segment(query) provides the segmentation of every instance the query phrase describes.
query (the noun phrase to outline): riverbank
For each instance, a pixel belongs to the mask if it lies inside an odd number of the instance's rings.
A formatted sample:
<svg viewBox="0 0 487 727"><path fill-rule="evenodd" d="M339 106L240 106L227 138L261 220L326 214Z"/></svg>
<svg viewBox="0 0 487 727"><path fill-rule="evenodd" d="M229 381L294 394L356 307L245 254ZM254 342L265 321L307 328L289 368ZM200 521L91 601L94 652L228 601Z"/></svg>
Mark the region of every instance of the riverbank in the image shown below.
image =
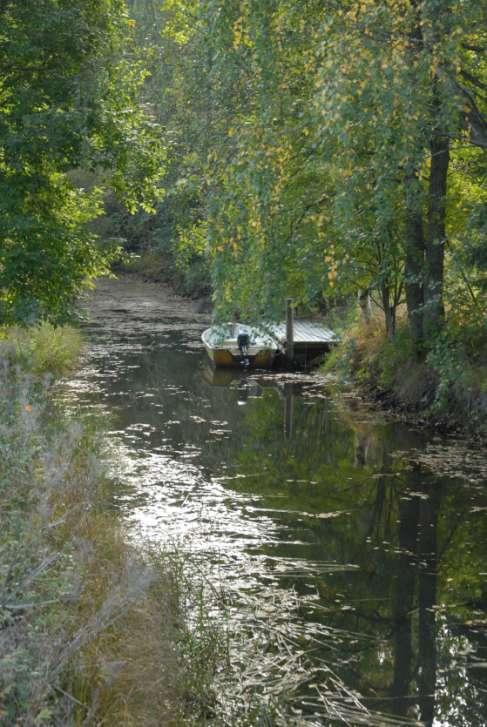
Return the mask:
<svg viewBox="0 0 487 727"><path fill-rule="evenodd" d="M393 340L386 337L380 317L376 316L367 322L357 321L344 327L341 333L341 343L328 358L323 367L325 372L334 374L339 389L352 385L381 410L386 410L409 424L431 428L443 433L455 433L487 439L487 358L484 332L480 330L475 338L475 354L472 353L468 333L462 336L448 328L433 342L420 361L414 355L407 325L401 322Z"/></svg>
<svg viewBox="0 0 487 727"><path fill-rule="evenodd" d="M100 691L94 714L109 724L158 724L160 704L150 690L173 684L163 669L174 662L175 706L189 724L241 725L270 724L280 727L339 723L412 725L435 710L437 721L460 707L470 724L481 724L485 713L483 671L473 671L485 658L483 636L478 630L485 617L485 467L466 446L452 450L452 441L404 425L366 409L349 396L331 397L321 377L312 373L219 371L209 369L200 338L208 317L195 313L191 302L174 294L167 286L129 279L101 281L84 306L85 352L78 368L51 390L58 407L47 412L49 422L71 421L78 432L81 419L96 440L89 471L101 477L97 498L84 500L79 513L94 525L78 533L78 519L67 517L75 539L66 581L94 585L68 591L61 615L74 613L78 620L70 633L86 633L81 624L95 624L109 586L115 595L140 572L156 573L156 580L103 630L77 654L59 687L79 702L64 698L72 714L60 724L83 723L96 689ZM159 634L167 634L174 661L166 661ZM147 593L156 594L159 575L160 592L145 618ZM172 583L176 588L172 611L164 606ZM428 621L430 638L425 641L417 626ZM71 450L61 439L58 462ZM63 480L66 466L53 468ZM458 696L455 684L468 682ZM410 675L398 684L395 673ZM67 505L62 491L58 510Z"/></svg>
<svg viewBox="0 0 487 727"><path fill-rule="evenodd" d="M106 472L110 454L105 445L103 427L98 419L79 410L69 412L54 401L56 382L76 366L82 347L81 335L72 328L54 328L45 324L31 329L3 329L0 344L0 507L2 513L0 595L2 627L0 633L0 723L29 725L112 724L136 725L185 724L210 709L212 669L219 654L216 631L201 608L197 619L187 611L201 601L200 587L187 576L188 559L154 546L134 545L120 516L114 511L112 486Z"/></svg>
<svg viewBox="0 0 487 727"><path fill-rule="evenodd" d="M386 338L381 313L372 314L368 323L355 319L350 324L350 310L331 311L324 322L340 334L341 342L326 359L323 370L332 374L337 390L345 390L352 385L380 411L387 411L394 417L412 425L428 428L439 432L471 436L487 442L487 345L486 332L483 327L465 326L459 330L448 328L436 339L421 362L414 356L406 322L400 317L395 338L391 340ZM134 259L124 270L124 279L164 285L176 296L180 295L172 279L163 270L163 258L153 258L148 253ZM209 296L197 289L186 289L182 292L195 314L210 314L212 306Z"/></svg>

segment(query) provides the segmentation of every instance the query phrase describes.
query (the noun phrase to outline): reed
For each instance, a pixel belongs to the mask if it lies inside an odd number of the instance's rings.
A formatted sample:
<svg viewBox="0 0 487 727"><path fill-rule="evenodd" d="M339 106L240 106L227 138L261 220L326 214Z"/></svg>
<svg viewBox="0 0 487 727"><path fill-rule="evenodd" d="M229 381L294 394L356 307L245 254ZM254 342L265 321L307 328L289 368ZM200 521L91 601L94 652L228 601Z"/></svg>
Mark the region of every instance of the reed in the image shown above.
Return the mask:
<svg viewBox="0 0 487 727"><path fill-rule="evenodd" d="M105 470L107 458L97 426L54 409L48 401L49 389L34 379L11 374L11 366L1 366L0 423L0 507L2 513L0 591L0 721L6 724L53 725L115 724L134 725L186 724L207 708L210 690L202 691L201 663L209 676L214 659L210 629L197 631L188 617L188 604L195 601L197 589L190 595L187 564L178 555L153 547L141 548L132 544L121 519L113 511L110 486Z"/></svg>

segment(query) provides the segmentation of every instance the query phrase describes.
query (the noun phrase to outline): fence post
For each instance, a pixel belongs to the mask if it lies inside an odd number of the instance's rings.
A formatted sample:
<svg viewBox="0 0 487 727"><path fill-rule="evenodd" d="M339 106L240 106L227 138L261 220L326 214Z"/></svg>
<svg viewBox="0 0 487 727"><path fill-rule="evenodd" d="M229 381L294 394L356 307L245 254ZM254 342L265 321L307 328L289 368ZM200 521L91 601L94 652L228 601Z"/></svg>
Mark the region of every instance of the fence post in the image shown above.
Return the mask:
<svg viewBox="0 0 487 727"><path fill-rule="evenodd" d="M287 301L286 320L286 357L289 362L294 362L294 312L293 299L288 297Z"/></svg>

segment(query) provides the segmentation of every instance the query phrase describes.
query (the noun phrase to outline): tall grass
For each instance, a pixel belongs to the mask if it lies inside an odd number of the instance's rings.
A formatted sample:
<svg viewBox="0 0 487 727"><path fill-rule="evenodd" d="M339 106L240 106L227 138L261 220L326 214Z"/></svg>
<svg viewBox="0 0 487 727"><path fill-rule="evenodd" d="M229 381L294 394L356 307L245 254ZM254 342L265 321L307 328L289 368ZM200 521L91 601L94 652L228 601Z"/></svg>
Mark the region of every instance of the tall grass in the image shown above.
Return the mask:
<svg viewBox="0 0 487 727"><path fill-rule="evenodd" d="M189 626L188 603L198 601L198 589L182 578L184 568L180 557L152 548L144 551L131 545L122 522L112 510L110 484L105 475L105 458L98 430L78 417L69 418L49 404L49 389L4 359L0 366L0 507L2 519L0 542L0 724L46 725L171 725L201 723L199 715L207 713L212 698L208 680L202 690L203 679L195 664L205 664L205 674L210 675L216 652L211 623Z"/></svg>
<svg viewBox="0 0 487 727"><path fill-rule="evenodd" d="M42 322L35 326L25 328L21 327L0 328L0 356L23 371L38 375L48 373L54 376L62 376L68 373L77 363L82 347L82 337L78 330L70 326L55 327L48 322Z"/></svg>

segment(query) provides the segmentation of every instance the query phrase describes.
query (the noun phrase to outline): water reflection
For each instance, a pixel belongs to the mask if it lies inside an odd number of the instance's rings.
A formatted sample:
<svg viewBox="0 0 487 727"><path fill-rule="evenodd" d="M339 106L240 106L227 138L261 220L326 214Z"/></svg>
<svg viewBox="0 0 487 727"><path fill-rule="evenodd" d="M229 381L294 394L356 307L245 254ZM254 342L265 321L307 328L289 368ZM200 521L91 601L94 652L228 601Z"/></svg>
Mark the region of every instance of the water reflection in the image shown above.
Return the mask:
<svg viewBox="0 0 487 727"><path fill-rule="evenodd" d="M421 457L409 457L408 451L428 452L425 435L400 424L386 424L354 398L335 402L311 376L252 374L208 369L197 336L204 325L178 299L162 299L150 288L107 283L93 304L94 320L88 328L91 344L85 368L67 392L67 399L109 411L114 423L110 436L117 456L113 488L114 502L141 528L145 538L188 540L214 582L224 582L234 634L246 629L248 650L264 625L277 635L275 643L284 644L281 661L308 669L292 705L309 724L326 724L338 715L352 723L387 724L384 714L441 725L484 725L487 720L487 563L487 496L479 478L436 476Z"/></svg>
<svg viewBox="0 0 487 727"><path fill-rule="evenodd" d="M273 445L273 456L258 477L243 479L245 490L264 493L270 505L277 495L281 502L273 517L286 520L287 529L304 523L315 559L325 552L336 563L354 562L359 568L314 581L320 596L319 607L312 610L326 615L323 622L341 631L358 634L356 643L347 642L347 684L354 684L362 694L374 695L369 704L400 716L413 716L431 725L435 718L442 724L484 724L486 716L485 681L482 672L485 656L485 630L464 627L468 607L476 609L485 621L486 594L484 568L487 545L485 519L479 518L480 510L472 505L481 495L463 481L436 477L426 469L392 456L397 448L420 446L424 435L400 426L379 426L358 420L346 429L326 404L314 401L311 409L305 409L306 398L301 391L290 404L286 383L284 406L274 403L274 418L271 414L273 393L266 391L247 413L246 446L238 461L243 471L256 469L252 460ZM451 680L463 678L466 691L476 695L474 701L444 690L441 699L435 698L440 686ZM284 437L278 439L279 407L284 411ZM474 602L468 602L468 593L476 590L480 597ZM339 652L335 667L344 666L343 654ZM454 636L461 630L469 645ZM470 533L476 523L475 537Z"/></svg>

